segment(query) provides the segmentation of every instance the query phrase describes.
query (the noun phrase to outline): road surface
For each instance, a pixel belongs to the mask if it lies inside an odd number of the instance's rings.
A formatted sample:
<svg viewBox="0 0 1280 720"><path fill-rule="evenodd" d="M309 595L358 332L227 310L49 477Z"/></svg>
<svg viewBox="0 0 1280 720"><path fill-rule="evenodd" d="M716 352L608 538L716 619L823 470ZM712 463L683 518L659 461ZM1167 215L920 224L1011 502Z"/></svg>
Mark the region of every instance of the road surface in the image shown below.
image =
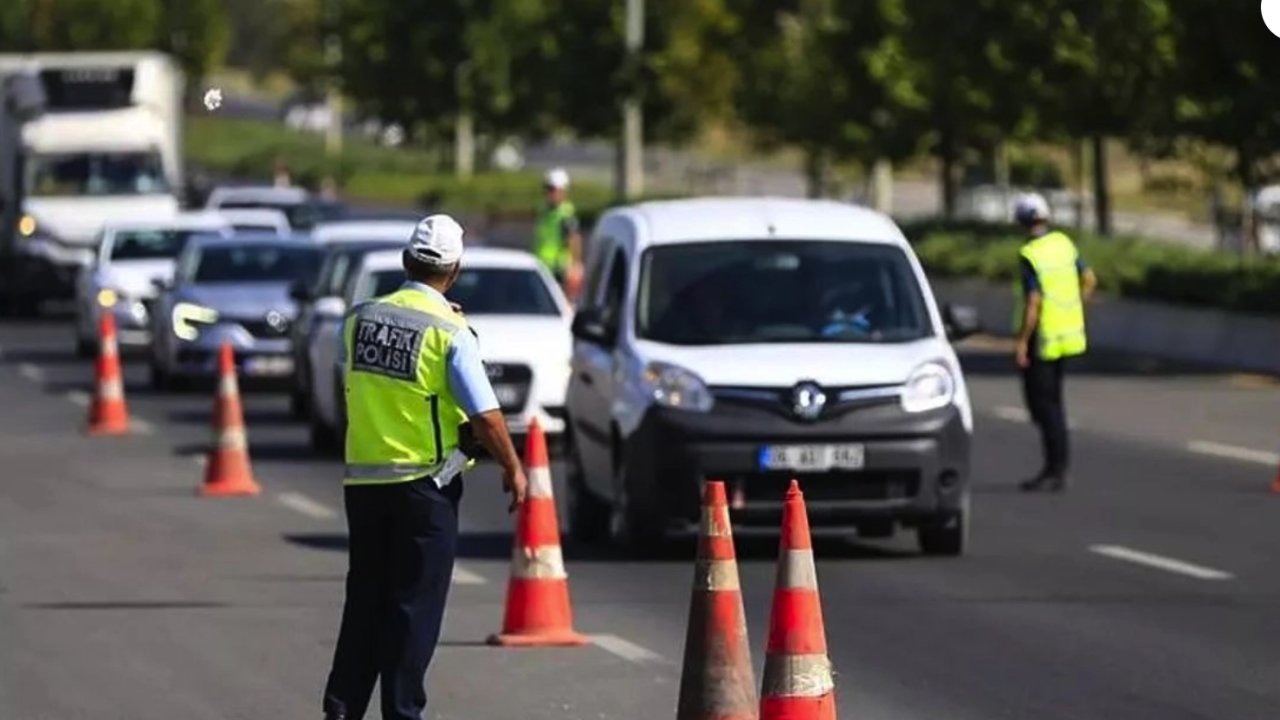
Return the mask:
<svg viewBox="0 0 1280 720"><path fill-rule="evenodd" d="M1209 374L1121 359L1090 360L1069 380L1077 483L1065 496L1023 495L1012 488L1035 464L1035 447L1001 345L977 342L964 350L977 407L975 523L972 554L962 559L922 559L908 536L886 541L821 540L817 547L819 581L841 717L862 720L1273 720L1280 715L1280 499L1267 491L1280 459L1280 388L1265 378ZM141 363L126 366L127 400L141 431L128 438L90 439L82 436L92 365L73 357L71 327L62 320L0 323L0 714L6 720L206 720L316 717L341 607L345 541L338 463L308 451L305 428L289 419L284 396L246 391L246 416L260 498L197 499L212 400L204 390L168 395L150 392ZM679 543L655 560L631 562L603 550L565 545L577 628L596 640L582 649L498 650L482 643L500 625L512 527L493 468L481 468L466 479L460 557L442 644L429 676L430 718L642 720L673 716L692 577L690 545ZM758 678L762 663L776 539L738 537L751 645Z"/></svg>

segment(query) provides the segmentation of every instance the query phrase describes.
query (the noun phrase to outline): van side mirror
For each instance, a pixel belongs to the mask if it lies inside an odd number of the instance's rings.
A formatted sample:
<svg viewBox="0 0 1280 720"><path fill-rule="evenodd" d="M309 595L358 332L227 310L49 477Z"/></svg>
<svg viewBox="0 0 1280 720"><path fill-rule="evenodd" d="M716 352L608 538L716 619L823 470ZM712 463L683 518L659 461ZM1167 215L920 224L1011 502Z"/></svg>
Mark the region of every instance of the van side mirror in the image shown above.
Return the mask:
<svg viewBox="0 0 1280 720"><path fill-rule="evenodd" d="M977 309L971 306L948 303L943 308L943 320L948 339L952 341L959 341L982 331L982 323Z"/></svg>
<svg viewBox="0 0 1280 720"><path fill-rule="evenodd" d="M171 285L171 281L169 279L161 277L155 277L157 278L152 278L151 283L154 288L160 292L164 292L170 289Z"/></svg>
<svg viewBox="0 0 1280 720"><path fill-rule="evenodd" d="M616 330L606 319L603 308L593 307L579 310L575 315L571 327L571 332L574 338L599 345L610 345L615 341Z"/></svg>
<svg viewBox="0 0 1280 720"><path fill-rule="evenodd" d="M314 306L314 311L317 317L332 319L341 319L344 315L346 311L346 303L344 299L340 297L325 297L317 300Z"/></svg>

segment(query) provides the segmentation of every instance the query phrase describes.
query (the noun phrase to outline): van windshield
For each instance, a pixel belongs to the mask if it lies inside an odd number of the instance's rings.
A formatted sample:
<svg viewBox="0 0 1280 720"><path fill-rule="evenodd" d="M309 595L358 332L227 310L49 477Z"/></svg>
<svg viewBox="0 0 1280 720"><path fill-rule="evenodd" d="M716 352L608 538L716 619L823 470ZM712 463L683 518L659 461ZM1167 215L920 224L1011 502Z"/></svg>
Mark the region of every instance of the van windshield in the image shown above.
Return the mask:
<svg viewBox="0 0 1280 720"><path fill-rule="evenodd" d="M842 241L761 241L692 243L651 247L642 259L637 311L637 334L642 338L675 345L707 345L759 343L890 343L916 340L932 334L921 290L905 253L899 248L878 244Z"/></svg>

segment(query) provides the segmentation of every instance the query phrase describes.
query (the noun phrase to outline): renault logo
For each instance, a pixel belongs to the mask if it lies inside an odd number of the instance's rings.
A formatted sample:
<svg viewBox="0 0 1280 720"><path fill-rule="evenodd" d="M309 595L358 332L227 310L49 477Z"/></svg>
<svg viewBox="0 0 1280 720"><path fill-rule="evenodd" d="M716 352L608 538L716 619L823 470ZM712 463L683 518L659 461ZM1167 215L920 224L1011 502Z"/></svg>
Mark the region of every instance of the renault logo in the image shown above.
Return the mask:
<svg viewBox="0 0 1280 720"><path fill-rule="evenodd" d="M266 314L265 319L266 323L274 330L278 332L283 331L287 323L287 320L283 314L276 310L272 310Z"/></svg>
<svg viewBox="0 0 1280 720"><path fill-rule="evenodd" d="M809 381L798 383L793 389L791 396L791 408L794 415L802 420L814 420L818 418L824 408L827 399L821 388L816 383Z"/></svg>

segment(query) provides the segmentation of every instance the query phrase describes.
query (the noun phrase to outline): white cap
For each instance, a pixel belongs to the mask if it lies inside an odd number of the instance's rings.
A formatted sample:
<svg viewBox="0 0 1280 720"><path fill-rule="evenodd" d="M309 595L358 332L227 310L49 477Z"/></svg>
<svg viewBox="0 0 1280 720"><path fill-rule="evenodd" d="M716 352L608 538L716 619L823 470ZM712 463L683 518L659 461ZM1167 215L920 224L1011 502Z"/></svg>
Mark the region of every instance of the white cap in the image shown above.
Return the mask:
<svg viewBox="0 0 1280 720"><path fill-rule="evenodd" d="M544 177L544 184L548 187L556 189L564 189L569 186L570 180L568 173L562 168L557 167L548 171Z"/></svg>
<svg viewBox="0 0 1280 720"><path fill-rule="evenodd" d="M413 257L422 262L429 264L445 266L453 265L459 261L463 252L463 228L449 215L437 214L426 217L418 223L409 241L408 250Z"/></svg>
<svg viewBox="0 0 1280 720"><path fill-rule="evenodd" d="M1050 220L1050 210L1047 202L1043 196L1038 193L1024 193L1017 198L1014 208L1014 217L1017 222L1024 224L1029 224Z"/></svg>

